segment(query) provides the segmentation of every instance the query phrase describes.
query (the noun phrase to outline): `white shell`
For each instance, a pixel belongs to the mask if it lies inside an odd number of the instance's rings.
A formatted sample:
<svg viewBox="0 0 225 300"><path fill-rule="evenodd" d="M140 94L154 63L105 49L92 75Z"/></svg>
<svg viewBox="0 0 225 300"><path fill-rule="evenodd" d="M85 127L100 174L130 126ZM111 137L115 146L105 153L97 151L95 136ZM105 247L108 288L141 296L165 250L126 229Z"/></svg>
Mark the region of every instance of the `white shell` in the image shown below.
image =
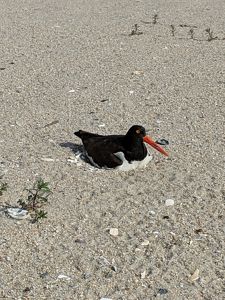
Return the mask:
<svg viewBox="0 0 225 300"><path fill-rule="evenodd" d="M6 211L9 216L15 219L19 219L19 220L27 218L29 215L28 211L20 208L8 208Z"/></svg>

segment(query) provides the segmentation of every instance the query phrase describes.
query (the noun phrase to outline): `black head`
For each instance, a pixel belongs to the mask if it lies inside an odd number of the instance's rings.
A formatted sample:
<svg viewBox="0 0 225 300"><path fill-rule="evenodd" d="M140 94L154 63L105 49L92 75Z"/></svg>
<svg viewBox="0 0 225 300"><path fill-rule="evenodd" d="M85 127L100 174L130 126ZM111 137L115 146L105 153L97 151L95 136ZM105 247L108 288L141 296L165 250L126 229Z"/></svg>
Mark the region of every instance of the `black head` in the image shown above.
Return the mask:
<svg viewBox="0 0 225 300"><path fill-rule="evenodd" d="M143 139L146 135L146 131L144 127L140 125L133 125L128 131L126 135L127 136L137 139L139 139L143 140Z"/></svg>
<svg viewBox="0 0 225 300"><path fill-rule="evenodd" d="M127 144L128 144L130 148L134 146L135 145L142 145L143 142L147 143L152 147L166 156L168 156L168 153L155 142L148 136L146 135L146 131L144 127L139 125L133 125L128 131L125 137L125 140Z"/></svg>

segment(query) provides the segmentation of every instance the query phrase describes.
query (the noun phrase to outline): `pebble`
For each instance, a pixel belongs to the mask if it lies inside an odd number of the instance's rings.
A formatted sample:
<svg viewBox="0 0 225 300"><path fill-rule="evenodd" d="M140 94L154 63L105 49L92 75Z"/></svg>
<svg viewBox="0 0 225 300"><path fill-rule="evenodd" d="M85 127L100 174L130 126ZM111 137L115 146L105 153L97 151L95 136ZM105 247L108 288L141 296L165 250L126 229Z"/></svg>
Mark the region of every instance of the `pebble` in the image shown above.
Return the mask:
<svg viewBox="0 0 225 300"><path fill-rule="evenodd" d="M165 204L167 206L173 206L174 204L174 200L172 199L166 199Z"/></svg>
<svg viewBox="0 0 225 300"><path fill-rule="evenodd" d="M116 228L111 228L109 231L110 235L114 236L118 236L118 229Z"/></svg>
<svg viewBox="0 0 225 300"><path fill-rule="evenodd" d="M163 295L167 294L168 292L168 290L164 288L159 288L158 293L158 294Z"/></svg>
<svg viewBox="0 0 225 300"><path fill-rule="evenodd" d="M146 246L149 245L149 241L148 240L144 240L141 244L142 246Z"/></svg>

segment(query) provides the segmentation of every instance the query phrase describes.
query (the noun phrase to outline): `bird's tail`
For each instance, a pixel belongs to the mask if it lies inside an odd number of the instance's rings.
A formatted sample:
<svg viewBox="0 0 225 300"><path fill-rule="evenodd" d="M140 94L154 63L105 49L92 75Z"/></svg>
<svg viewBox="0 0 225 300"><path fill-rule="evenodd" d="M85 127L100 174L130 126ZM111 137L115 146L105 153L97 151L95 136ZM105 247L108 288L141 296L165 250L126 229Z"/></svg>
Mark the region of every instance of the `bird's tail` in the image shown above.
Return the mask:
<svg viewBox="0 0 225 300"><path fill-rule="evenodd" d="M75 134L75 135L82 139L85 139L93 137L97 137L100 135L91 133L81 130L78 131L73 133Z"/></svg>

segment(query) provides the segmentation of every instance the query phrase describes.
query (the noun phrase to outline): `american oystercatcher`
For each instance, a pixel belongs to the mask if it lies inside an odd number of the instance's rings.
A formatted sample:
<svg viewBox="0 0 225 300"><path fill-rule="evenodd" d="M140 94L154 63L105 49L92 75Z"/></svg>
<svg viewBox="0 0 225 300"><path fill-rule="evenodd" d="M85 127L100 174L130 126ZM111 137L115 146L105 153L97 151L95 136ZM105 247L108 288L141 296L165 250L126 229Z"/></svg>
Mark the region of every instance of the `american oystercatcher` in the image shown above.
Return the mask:
<svg viewBox="0 0 225 300"><path fill-rule="evenodd" d="M133 125L128 131L125 135L111 135L105 136L91 133L81 130L74 133L77 136L82 140L86 154L90 161L95 167L102 168L113 168L127 171L140 167L145 167L152 158L153 157L149 154L144 142L148 144L166 156L168 156L167 152L155 142L148 136L146 134L145 128L139 125Z"/></svg>

